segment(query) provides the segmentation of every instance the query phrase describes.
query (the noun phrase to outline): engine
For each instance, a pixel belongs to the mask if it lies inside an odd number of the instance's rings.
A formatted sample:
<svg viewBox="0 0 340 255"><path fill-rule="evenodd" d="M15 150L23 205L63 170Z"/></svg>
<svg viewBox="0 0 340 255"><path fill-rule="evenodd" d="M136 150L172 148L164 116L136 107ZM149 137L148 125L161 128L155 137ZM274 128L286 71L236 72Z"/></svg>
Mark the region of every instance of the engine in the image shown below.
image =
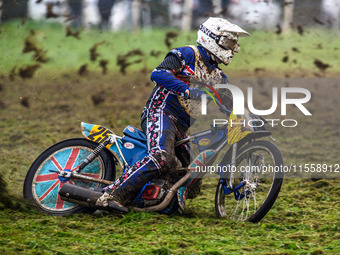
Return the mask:
<svg viewBox="0 0 340 255"><path fill-rule="evenodd" d="M166 195L169 188L170 189L172 185L173 184L170 184L169 180L163 178L161 179L154 179L151 183L146 186L143 192L142 197L143 202L145 207L156 205L162 202Z"/></svg>

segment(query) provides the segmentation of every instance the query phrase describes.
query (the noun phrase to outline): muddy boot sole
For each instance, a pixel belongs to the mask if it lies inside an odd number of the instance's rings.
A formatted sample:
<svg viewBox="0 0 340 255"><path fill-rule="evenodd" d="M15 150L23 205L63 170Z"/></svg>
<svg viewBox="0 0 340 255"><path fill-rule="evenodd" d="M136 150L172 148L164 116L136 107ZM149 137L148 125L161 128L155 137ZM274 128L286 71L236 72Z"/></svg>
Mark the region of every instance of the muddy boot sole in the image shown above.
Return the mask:
<svg viewBox="0 0 340 255"><path fill-rule="evenodd" d="M126 207L113 200L109 200L111 201L108 201L108 205L109 211L117 211L123 213L128 213L129 211L130 210Z"/></svg>

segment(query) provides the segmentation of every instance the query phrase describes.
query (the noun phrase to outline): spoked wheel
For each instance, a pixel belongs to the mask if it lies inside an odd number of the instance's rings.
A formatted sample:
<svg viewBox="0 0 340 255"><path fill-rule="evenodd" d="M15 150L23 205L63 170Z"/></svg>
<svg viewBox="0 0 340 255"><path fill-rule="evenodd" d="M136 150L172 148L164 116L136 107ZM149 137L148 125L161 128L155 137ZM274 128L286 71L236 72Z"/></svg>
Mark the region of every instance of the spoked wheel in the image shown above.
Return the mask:
<svg viewBox="0 0 340 255"><path fill-rule="evenodd" d="M43 211L49 214L56 215L66 215L78 212L86 209L82 206L61 200L58 191L65 183L69 183L86 188L98 188L101 184L75 179L66 179L63 177L59 177L57 173L53 172L57 170L61 171L64 170L75 171L77 166L99 145L85 139L79 138L62 141L52 146L42 153L34 162L27 173L24 185L24 197L30 200ZM110 152L105 149L100 153L98 157L85 167L80 173L91 177L109 180L114 180L116 172L114 160Z"/></svg>
<svg viewBox="0 0 340 255"><path fill-rule="evenodd" d="M268 141L260 140L262 141L256 141L245 146L238 151L236 159L236 168L231 169L234 173L234 178L230 179L230 175L225 179L221 179L217 187L215 198L215 209L218 217L226 217L234 220L241 221L259 222L268 212L274 203L280 191L283 178L283 159L281 153L275 144ZM231 153L227 153L220 165L225 166L231 163ZM233 188L242 183L244 185L229 194L228 185L232 180Z"/></svg>

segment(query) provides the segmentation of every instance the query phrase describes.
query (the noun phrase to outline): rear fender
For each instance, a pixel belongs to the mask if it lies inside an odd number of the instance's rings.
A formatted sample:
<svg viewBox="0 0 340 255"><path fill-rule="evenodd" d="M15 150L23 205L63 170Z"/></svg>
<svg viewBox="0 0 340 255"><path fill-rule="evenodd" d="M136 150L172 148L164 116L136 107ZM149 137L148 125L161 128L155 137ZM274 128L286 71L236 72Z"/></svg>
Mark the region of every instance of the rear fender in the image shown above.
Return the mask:
<svg viewBox="0 0 340 255"><path fill-rule="evenodd" d="M125 168L124 161L123 157L120 152L122 145L121 137L115 135L112 131L105 127L98 125L81 122L81 128L83 136L87 139L94 142L99 143L104 143L109 136L110 134L114 135L116 139L116 143L107 144L106 147L114 156L117 160L123 169ZM118 148L119 145L119 150Z"/></svg>

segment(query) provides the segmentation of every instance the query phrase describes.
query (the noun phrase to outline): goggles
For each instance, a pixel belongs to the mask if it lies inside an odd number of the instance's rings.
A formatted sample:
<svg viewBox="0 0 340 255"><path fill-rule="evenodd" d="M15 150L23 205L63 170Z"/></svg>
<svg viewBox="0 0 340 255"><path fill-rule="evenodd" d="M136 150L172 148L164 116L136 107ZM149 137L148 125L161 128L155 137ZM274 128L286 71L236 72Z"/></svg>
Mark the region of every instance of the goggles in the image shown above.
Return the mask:
<svg viewBox="0 0 340 255"><path fill-rule="evenodd" d="M232 50L234 52L238 52L240 48L240 44L238 43L237 39L232 38L237 36L230 36L226 35L228 36L221 36L217 44L224 49L228 50Z"/></svg>
<svg viewBox="0 0 340 255"><path fill-rule="evenodd" d="M238 42L238 37L230 33L227 33L227 35L224 35L220 36L215 34L204 26L202 25L200 25L200 30L207 35L216 41L217 44L221 47L226 50L231 50L234 52L238 52L240 48L240 44Z"/></svg>

